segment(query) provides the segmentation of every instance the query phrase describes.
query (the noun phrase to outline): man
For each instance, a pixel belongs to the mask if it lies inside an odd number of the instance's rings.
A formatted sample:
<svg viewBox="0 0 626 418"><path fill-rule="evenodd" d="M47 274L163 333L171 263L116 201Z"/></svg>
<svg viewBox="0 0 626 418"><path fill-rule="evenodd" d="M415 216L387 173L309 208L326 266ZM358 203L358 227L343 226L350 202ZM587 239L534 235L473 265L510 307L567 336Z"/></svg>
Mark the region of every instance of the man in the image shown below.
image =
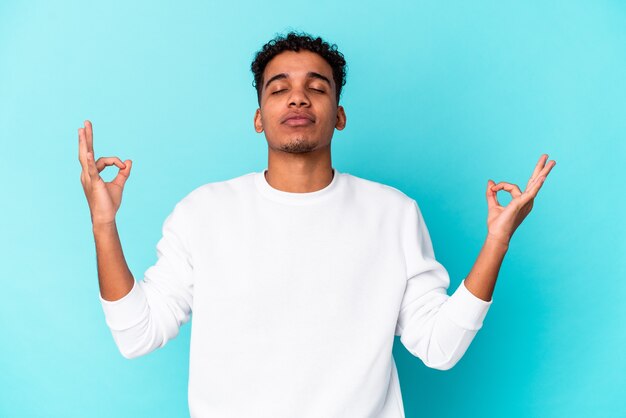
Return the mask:
<svg viewBox="0 0 626 418"><path fill-rule="evenodd" d="M403 404L392 348L395 334L405 347L428 366L445 371L458 362L481 326L492 300L496 277L514 231L531 210L534 199L555 162L542 155L523 193L515 184L487 182L488 235L472 271L451 296L446 293L450 282L446 269L435 260L430 237L417 203L395 188L340 172L331 165L331 140L334 130L346 127L346 113L338 101L345 78L345 61L335 46L303 34L290 33L267 43L252 62L259 104L253 120L256 132L264 132L268 145L268 169L225 181L205 184L183 198L163 223L163 236L157 245L158 261L136 282L125 262L114 219L133 162L113 157L94 159L92 126L88 120L79 131L79 157L82 167L81 179L91 212L96 247L100 293L106 321L124 358L135 358L165 345L193 315L190 351L189 406L192 417L404 417ZM98 173L111 164L120 169L115 180L105 184ZM512 201L504 208L495 200L498 189L512 193Z"/></svg>

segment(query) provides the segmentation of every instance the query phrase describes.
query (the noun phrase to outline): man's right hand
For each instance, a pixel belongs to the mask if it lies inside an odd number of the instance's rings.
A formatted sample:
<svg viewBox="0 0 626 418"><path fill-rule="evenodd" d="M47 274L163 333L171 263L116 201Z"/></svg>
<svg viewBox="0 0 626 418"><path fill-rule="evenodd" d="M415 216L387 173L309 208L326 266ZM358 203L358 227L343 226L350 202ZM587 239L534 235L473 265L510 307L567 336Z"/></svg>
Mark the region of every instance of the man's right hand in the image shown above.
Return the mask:
<svg viewBox="0 0 626 418"><path fill-rule="evenodd" d="M101 157L94 161L93 138L92 123L86 119L83 128L78 128L79 144L79 160L82 166L81 181L91 213L91 217L93 226L112 224L115 222L115 216L121 204L123 187L130 174L132 164L131 160L122 161L117 157ZM110 182L104 182L99 174L105 167L114 165L120 169L116 177Z"/></svg>

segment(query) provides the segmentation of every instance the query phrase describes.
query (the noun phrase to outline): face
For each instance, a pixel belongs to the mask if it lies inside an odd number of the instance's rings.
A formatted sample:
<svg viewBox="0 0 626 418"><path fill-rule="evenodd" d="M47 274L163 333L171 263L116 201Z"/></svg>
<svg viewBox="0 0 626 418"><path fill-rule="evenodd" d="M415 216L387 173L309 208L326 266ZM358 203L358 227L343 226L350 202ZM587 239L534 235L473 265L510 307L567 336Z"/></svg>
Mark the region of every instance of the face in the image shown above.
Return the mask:
<svg viewBox="0 0 626 418"><path fill-rule="evenodd" d="M332 68L321 56L310 51L302 50L297 52L293 51L285 51L274 57L267 65L264 71L260 107L256 112L254 118L255 130L259 133L264 132L269 146L272 150L294 153L309 152L330 146L331 139L335 129L341 130L345 127L346 119L343 107L336 104L336 88L332 75Z"/></svg>

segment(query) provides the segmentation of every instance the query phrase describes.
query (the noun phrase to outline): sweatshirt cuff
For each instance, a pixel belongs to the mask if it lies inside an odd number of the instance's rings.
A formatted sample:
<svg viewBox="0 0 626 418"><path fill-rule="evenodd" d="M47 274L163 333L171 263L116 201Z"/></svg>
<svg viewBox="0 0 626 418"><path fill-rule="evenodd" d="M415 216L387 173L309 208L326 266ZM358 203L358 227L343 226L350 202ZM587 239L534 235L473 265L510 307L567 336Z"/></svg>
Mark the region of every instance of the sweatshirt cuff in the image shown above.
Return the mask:
<svg viewBox="0 0 626 418"><path fill-rule="evenodd" d="M110 329L115 330L122 330L130 328L138 323L146 316L146 312L149 308L145 294L139 283L135 279L133 286L129 293L120 299L113 301L108 301L102 298L101 293L99 296L104 313L106 322Z"/></svg>
<svg viewBox="0 0 626 418"><path fill-rule="evenodd" d="M485 301L479 298L469 291L465 285L465 280L463 280L455 292L450 297L442 308L453 322L465 329L472 330L477 330L481 328L485 317L493 301L493 297L490 301Z"/></svg>

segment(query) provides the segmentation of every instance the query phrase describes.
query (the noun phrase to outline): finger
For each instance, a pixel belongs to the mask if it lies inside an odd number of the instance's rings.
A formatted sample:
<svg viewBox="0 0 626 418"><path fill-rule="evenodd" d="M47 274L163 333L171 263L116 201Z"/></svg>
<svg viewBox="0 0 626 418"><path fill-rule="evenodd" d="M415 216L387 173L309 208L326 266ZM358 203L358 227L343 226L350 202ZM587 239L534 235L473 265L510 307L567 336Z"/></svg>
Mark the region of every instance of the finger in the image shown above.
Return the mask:
<svg viewBox="0 0 626 418"><path fill-rule="evenodd" d="M88 172L89 176L92 181L96 181L100 178L99 173L96 167L93 155L92 153L88 151L87 154Z"/></svg>
<svg viewBox="0 0 626 418"><path fill-rule="evenodd" d="M79 153L78 157L84 172L88 171L87 158L87 148L85 134L83 127L78 129L79 149Z"/></svg>
<svg viewBox="0 0 626 418"><path fill-rule="evenodd" d="M550 160L540 172L538 172L535 178L530 180L527 186L527 191L530 191L533 187L538 179L542 177L546 178L548 174L556 164L556 161L552 160Z"/></svg>
<svg viewBox="0 0 626 418"><path fill-rule="evenodd" d="M541 176L539 176L535 181L525 192L529 197L530 199L534 199L542 186L545 180L545 177Z"/></svg>
<svg viewBox="0 0 626 418"><path fill-rule="evenodd" d="M486 193L488 208L490 209L494 207L500 206L500 205L497 199L497 192L492 190L492 188L495 184L495 182L494 182L490 179L487 184L487 189Z"/></svg>
<svg viewBox="0 0 626 418"><path fill-rule="evenodd" d="M93 130L91 122L89 120L85 120L84 124L85 128L86 137L87 143L87 149L93 154L91 155L95 155L93 145Z"/></svg>
<svg viewBox="0 0 626 418"><path fill-rule="evenodd" d="M127 160L123 163L125 164L125 168L120 170L117 175L111 182L123 188L127 179L129 177L132 166L132 160Z"/></svg>
<svg viewBox="0 0 626 418"><path fill-rule="evenodd" d="M556 161L551 159L541 171L539 174L539 177L544 176L542 177L547 177L549 173L556 164Z"/></svg>
<svg viewBox="0 0 626 418"><path fill-rule="evenodd" d="M548 158L548 154L542 154L537 163L531 176L531 178L535 178L538 174L543 168Z"/></svg>
<svg viewBox="0 0 626 418"><path fill-rule="evenodd" d="M546 154L542 154L538 162L535 167L533 172L527 183L526 188L527 190L531 184L536 180L540 172L543 168L548 157L548 155Z"/></svg>
<svg viewBox="0 0 626 418"><path fill-rule="evenodd" d="M557 163L554 161L550 161L542 171L538 175L535 181L530 185L528 189L525 193L528 193L531 199L536 197L538 192L543 185L548 174Z"/></svg>
<svg viewBox="0 0 626 418"><path fill-rule="evenodd" d="M521 191L517 185L505 182L501 182L491 187L492 188L490 189L496 192L500 190L504 190L508 192L515 198L519 196L521 196L522 192Z"/></svg>
<svg viewBox="0 0 626 418"><path fill-rule="evenodd" d="M117 157L100 157L95 163L98 172L101 172L105 167L114 165L121 169L125 168L125 166L123 162Z"/></svg>

